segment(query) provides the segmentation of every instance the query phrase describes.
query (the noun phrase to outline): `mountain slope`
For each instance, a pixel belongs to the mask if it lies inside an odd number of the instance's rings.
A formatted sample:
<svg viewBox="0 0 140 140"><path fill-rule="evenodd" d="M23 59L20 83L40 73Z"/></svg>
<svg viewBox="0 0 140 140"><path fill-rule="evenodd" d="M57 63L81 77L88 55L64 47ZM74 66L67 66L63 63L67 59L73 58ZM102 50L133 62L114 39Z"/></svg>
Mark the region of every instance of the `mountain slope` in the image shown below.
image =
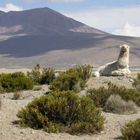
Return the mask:
<svg viewBox="0 0 140 140"><path fill-rule="evenodd" d="M20 34L34 35L45 35L47 34L52 35L56 34L60 35L64 35L66 33L71 33L71 31L75 31L76 30L80 32L95 33L102 34L103 32L85 25L84 24L67 17L55 11L48 8L37 8L39 9L35 9L17 12L7 12L9 13L0 12L0 33L4 34L7 35L13 34L13 30L15 35L16 34L22 33ZM4 29L5 27L5 31Z"/></svg>
<svg viewBox="0 0 140 140"><path fill-rule="evenodd" d="M112 35L91 27L67 17L59 13L48 8L38 8L40 9L35 9L17 12L10 12L6 13L1 11L0 16L0 67L31 67L38 63L47 66L54 67L59 69L69 67L78 64L89 63L97 66L113 60L117 57L119 50L119 45L126 43L131 46L131 66L140 66L139 58L140 56L140 38L134 38L130 37L116 36Z"/></svg>

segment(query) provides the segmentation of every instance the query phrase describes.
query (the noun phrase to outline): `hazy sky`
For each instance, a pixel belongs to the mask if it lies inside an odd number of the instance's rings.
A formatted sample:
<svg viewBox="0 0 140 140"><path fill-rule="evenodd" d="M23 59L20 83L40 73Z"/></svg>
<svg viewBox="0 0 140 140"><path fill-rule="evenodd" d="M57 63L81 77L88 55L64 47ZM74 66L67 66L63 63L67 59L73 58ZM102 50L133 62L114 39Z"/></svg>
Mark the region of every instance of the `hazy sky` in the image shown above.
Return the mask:
<svg viewBox="0 0 140 140"><path fill-rule="evenodd" d="M140 36L140 17L139 19L140 11L140 0L0 0L0 10L5 11L16 11L34 8L41 7L48 7L58 11L65 15L66 15L80 21L89 25L95 28L97 28L105 31L110 33L122 35L139 36Z"/></svg>

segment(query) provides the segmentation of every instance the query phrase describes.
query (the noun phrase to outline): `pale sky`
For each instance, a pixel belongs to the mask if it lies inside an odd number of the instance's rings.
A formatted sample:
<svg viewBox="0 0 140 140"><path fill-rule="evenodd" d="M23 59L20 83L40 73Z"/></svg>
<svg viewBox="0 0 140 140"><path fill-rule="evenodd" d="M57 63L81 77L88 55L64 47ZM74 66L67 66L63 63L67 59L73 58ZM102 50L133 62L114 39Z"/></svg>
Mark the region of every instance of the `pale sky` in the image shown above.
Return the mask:
<svg viewBox="0 0 140 140"><path fill-rule="evenodd" d="M140 11L140 0L0 0L0 10L7 12L10 11L17 11L35 8L42 7L48 7L59 12L60 12L65 15L71 17L88 25L110 33L119 35L136 36L140 37L140 17L139 19Z"/></svg>

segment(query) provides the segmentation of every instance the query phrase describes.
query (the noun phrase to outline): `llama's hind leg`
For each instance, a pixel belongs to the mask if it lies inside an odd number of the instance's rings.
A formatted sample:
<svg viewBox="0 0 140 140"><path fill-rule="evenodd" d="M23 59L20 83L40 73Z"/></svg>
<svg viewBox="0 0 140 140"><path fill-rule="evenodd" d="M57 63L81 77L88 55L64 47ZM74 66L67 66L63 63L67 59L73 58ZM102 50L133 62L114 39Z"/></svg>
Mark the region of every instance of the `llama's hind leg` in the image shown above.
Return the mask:
<svg viewBox="0 0 140 140"><path fill-rule="evenodd" d="M124 72L123 72L119 70L114 70L116 71L112 71L111 75L114 76L124 76L125 75Z"/></svg>
<svg viewBox="0 0 140 140"><path fill-rule="evenodd" d="M113 71L112 72L112 76L123 76L130 75L131 74L130 70L126 68L127 69L120 69Z"/></svg>

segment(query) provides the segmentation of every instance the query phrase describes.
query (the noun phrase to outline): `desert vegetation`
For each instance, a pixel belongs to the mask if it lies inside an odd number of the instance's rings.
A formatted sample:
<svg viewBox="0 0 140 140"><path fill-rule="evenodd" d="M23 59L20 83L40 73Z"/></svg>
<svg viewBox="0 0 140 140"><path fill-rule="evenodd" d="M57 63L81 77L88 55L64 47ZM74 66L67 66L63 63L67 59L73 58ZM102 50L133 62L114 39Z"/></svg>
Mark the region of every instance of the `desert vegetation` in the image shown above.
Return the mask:
<svg viewBox="0 0 140 140"><path fill-rule="evenodd" d="M29 127L35 129L42 129L49 133L69 133L73 135L86 134L95 134L106 131L106 123L111 123L109 119L106 122L106 118L109 114L118 115L134 115L138 112L139 114L140 98L140 90L138 89L140 78L139 73L131 84L131 88L127 88L124 86L119 86L110 82L107 83L107 86L101 86L98 88L88 88L88 80L92 79L94 85L94 79L101 80L97 78L93 77L91 79L92 67L89 65L84 65L71 68L65 71L57 72L56 76L56 71L50 68L42 68L37 64L32 70L32 71L27 73L27 75L21 72L17 72L8 74L0 74L0 88L1 92L13 92L9 99L17 100L17 103L24 100L29 99L29 101L17 111L18 120L16 120L23 128ZM119 129L122 133L123 139L128 139L131 134L133 140L139 138L139 125L138 127L139 120L136 120L136 122L131 122L127 124L121 129ZM84 91L86 93L83 95L80 93ZM44 90L44 86L48 90L46 91ZM20 90L30 90L26 92ZM0 99L0 108L2 103ZM5 98L5 95L1 98ZM31 97L30 92L32 92Z"/></svg>
<svg viewBox="0 0 140 140"><path fill-rule="evenodd" d="M51 83L50 88L52 90L58 90L62 91L66 90L64 91L72 90L76 92L78 92L83 89L86 85L87 80L90 78L92 71L92 67L89 65L84 65L80 66L73 68L70 69L65 72L60 73L60 75Z"/></svg>
<svg viewBox="0 0 140 140"><path fill-rule="evenodd" d="M39 85L46 84L50 85L50 89L53 90L61 90L59 91L68 90L73 90L77 92L84 88L86 84L86 82L89 78L91 76L92 68L90 65L84 65L73 68L70 69L65 72L61 72L56 78L55 76L55 72L53 69L49 68L41 68L39 64L37 64L32 70L32 71L27 73L27 75L21 72L18 72L6 74L0 74L0 91L1 93L6 92L13 92L22 90L26 90L33 89L34 85Z"/></svg>
<svg viewBox="0 0 140 140"><path fill-rule="evenodd" d="M34 91L38 91L42 89L41 85L35 85L33 89Z"/></svg>
<svg viewBox="0 0 140 140"><path fill-rule="evenodd" d="M13 97L13 98L11 99L16 100L20 99L21 95L21 93L17 91L18 92L14 92Z"/></svg>
<svg viewBox="0 0 140 140"><path fill-rule="evenodd" d="M115 113L120 114L129 114L138 112L136 110L137 108L134 102L132 101L127 101L123 100L119 95L112 94L114 95L110 95L110 96L107 100L105 104L104 111Z"/></svg>
<svg viewBox="0 0 140 140"><path fill-rule="evenodd" d="M140 90L140 73L138 73L136 78L134 80L133 85L139 92Z"/></svg>
<svg viewBox="0 0 140 140"><path fill-rule="evenodd" d="M36 84L49 84L54 80L55 76L55 71L53 69L49 68L41 68L39 64L37 64L32 70L32 71L27 73L27 75L31 80L32 78L32 81Z"/></svg>
<svg viewBox="0 0 140 140"><path fill-rule="evenodd" d="M34 85L43 84L50 84L54 79L55 74L53 69L47 68L43 68L41 72L40 67L39 65L36 65L31 72L28 72L26 76L23 72L17 72L5 74L5 73L0 74L0 91L1 93L8 92L16 92L22 90L29 90L33 89Z"/></svg>
<svg viewBox="0 0 140 140"><path fill-rule="evenodd" d="M17 116L20 118L20 122L21 126L28 126L37 129L43 129L48 132L67 132L72 134L87 133L95 133L99 132L103 129L104 123L104 119L101 113L100 109L97 108L92 100L88 97L80 97L77 95L77 91L78 92L86 86L86 81L90 78L92 70L92 67L89 65L84 65L73 68L70 69L64 72L61 72L55 79L54 75L54 71L51 69L45 69L41 70L39 65L37 65L29 74L28 72L28 77L32 79L36 84L43 84L45 83L50 84L50 89L53 91L49 94L41 97L34 100L30 103L24 108L18 112Z"/></svg>
<svg viewBox="0 0 140 140"><path fill-rule="evenodd" d="M87 92L87 96L88 96L93 100L96 105L96 106L104 108L106 103L108 99L111 95L119 95L122 99L126 101L130 101L130 100L134 102L136 105L140 106L140 92L139 92L135 89L127 89L126 87L122 86L121 87L113 84L109 82L107 87L105 88L106 87L101 87L98 89L89 89Z"/></svg>
<svg viewBox="0 0 140 140"><path fill-rule="evenodd" d="M31 79L30 80L27 76L26 77L24 73L20 72L14 72L16 73L6 74L0 74L0 90L1 94L3 92L11 92L23 90L28 90L33 88L33 83Z"/></svg>
<svg viewBox="0 0 140 140"><path fill-rule="evenodd" d="M86 97L78 97L75 92L71 91L56 91L46 96L43 96L37 99L36 99L30 103L24 108L18 112L17 116L20 118L20 122L21 126L28 126L37 129L43 129L48 132L67 132L72 134L85 133L95 133L99 132L103 129L104 119L101 115L101 111L95 106L93 101L90 98Z"/></svg>
<svg viewBox="0 0 140 140"><path fill-rule="evenodd" d="M140 119L138 119L134 121L130 121L129 123L125 124L125 126L123 126L121 130L122 134L122 139L125 140L139 140L140 138Z"/></svg>

